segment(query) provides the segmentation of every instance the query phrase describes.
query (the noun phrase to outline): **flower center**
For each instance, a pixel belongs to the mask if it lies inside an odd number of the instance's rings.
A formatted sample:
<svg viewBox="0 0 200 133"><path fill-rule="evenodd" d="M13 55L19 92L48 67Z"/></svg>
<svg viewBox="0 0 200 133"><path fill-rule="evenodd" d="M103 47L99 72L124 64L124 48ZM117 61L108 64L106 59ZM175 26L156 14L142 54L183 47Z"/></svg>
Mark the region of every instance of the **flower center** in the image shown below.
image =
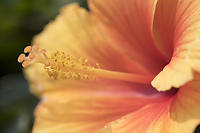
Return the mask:
<svg viewBox="0 0 200 133"><path fill-rule="evenodd" d="M171 89L164 92L160 92L163 93L166 95L172 96L176 94L177 94L177 93L179 89L180 88L176 88L172 87Z"/></svg>
<svg viewBox="0 0 200 133"><path fill-rule="evenodd" d="M68 54L66 54L63 52L57 51L53 53L51 53L48 57L47 52L45 49L40 50L38 46L34 45L33 47L29 46L28 46L24 49L24 53L28 53L28 56L24 55L26 54L21 54L18 58L18 62L22 63L22 66L25 68L29 66L34 63L39 63L44 65L44 68L48 74L50 78L54 79L55 80L65 79L78 80L93 80L97 78L97 77L110 79L126 81L133 82L141 83L145 84L149 84L150 82L153 78L153 76L149 76L136 74L120 72L112 71L101 69L100 68L99 64L97 63L93 66L89 64L88 60L81 57L79 58L73 56Z"/></svg>

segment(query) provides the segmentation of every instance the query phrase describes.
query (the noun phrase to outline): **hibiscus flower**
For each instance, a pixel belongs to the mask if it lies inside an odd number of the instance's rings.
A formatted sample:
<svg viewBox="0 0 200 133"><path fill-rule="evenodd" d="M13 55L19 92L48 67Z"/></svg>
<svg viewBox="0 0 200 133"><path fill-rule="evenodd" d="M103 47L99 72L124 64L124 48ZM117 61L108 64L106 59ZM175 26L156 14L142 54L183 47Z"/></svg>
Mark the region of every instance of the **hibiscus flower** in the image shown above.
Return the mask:
<svg viewBox="0 0 200 133"><path fill-rule="evenodd" d="M18 59L25 68L26 76L30 84L31 91L42 99L35 111L35 120L33 133L139 133L192 133L200 122L200 28L200 0L92 0L88 0L90 12L76 4L71 4L63 7L57 18L46 26L43 32L36 36L33 40L33 47L29 46L25 48L24 52L30 55L21 54Z"/></svg>

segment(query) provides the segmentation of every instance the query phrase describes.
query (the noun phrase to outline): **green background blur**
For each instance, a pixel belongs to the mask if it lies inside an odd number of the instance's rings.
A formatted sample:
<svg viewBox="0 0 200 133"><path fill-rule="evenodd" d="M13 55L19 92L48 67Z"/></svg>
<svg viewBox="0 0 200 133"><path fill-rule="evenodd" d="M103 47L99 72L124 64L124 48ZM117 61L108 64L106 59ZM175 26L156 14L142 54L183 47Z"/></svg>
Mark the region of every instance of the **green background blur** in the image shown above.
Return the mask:
<svg viewBox="0 0 200 133"><path fill-rule="evenodd" d="M81 6L88 8L87 7L86 0L0 0L0 133L31 133L31 131L34 119L33 115L33 111L39 100L35 96L31 95L28 89L28 85L22 74L21 65L17 63L17 59L18 55L22 52L25 46L30 45L33 36L39 33L47 23L51 20L53 20L58 13L60 7L71 2L79 2ZM200 133L200 128L198 130L194 133Z"/></svg>
<svg viewBox="0 0 200 133"><path fill-rule="evenodd" d="M33 122L33 111L39 100L29 92L27 83L23 76L22 71L22 67L17 61L18 56L23 50L25 46L30 45L33 36L39 33L49 21L54 19L57 14L58 14L60 7L71 2L79 2L81 6L87 7L85 0L0 0L0 133L31 133Z"/></svg>

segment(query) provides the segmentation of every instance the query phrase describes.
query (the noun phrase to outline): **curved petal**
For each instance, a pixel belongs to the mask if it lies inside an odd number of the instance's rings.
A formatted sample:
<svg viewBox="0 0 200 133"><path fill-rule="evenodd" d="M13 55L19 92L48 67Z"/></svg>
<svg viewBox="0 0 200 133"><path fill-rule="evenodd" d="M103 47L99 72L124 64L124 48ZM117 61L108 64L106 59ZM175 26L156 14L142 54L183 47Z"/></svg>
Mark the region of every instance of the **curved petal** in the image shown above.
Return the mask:
<svg viewBox="0 0 200 133"><path fill-rule="evenodd" d="M178 131L178 129L182 129L183 131L187 129L186 127L188 127L188 132L190 131L194 131L195 127L199 124L200 124L200 105L199 107L200 99L200 88L199 90L200 84L200 75L199 73L195 73L194 76L194 80L188 83L179 89L179 91L176 97L173 99L170 110L171 114L172 121L174 121L178 124L173 126L176 127ZM182 123L184 124L181 124Z"/></svg>
<svg viewBox="0 0 200 133"><path fill-rule="evenodd" d="M161 36L160 39L166 40L168 37L170 42L174 45L169 45L168 42L161 44L167 45L162 47L168 47L168 46L173 47L173 54L172 58L170 62L155 78L152 82L152 84L157 90L162 91L168 90L173 87L178 88L187 82L193 80L193 70L200 71L200 29L200 22L199 24L200 16L200 1L198 0L195 1L191 0L180 0L176 2L175 1L170 3L166 1L160 0L158 6L158 12L162 10L163 18L160 14L155 17L155 24L162 24L157 26L157 30ZM175 6L171 6L176 12L175 17L174 14L169 8L165 10L159 9L166 5L166 2L171 4L175 4ZM160 34L165 28L169 27L169 23L173 25L167 33ZM168 23L168 21L163 21L165 16L171 16L172 20L171 18ZM173 34L173 38L171 35L167 36L166 34Z"/></svg>
<svg viewBox="0 0 200 133"><path fill-rule="evenodd" d="M47 25L42 33L41 33L34 38L33 43L39 45L41 49L46 49L48 55L56 51L62 51L73 55L77 57L82 57L87 58L92 65L97 62L100 64L100 68L122 72L128 72L142 74L141 76L147 77L149 73L146 69L147 66L142 66L127 56L126 54L120 53L120 49L112 42L108 38L99 28L100 23L93 14L88 13L88 11L80 7L76 4L72 4L67 6L62 9L60 15L56 19L56 20ZM59 88L59 84L60 85L72 84L67 81L55 81L51 80L42 65L38 64L34 64L25 70L28 81L29 80L31 87L33 93L39 94L44 91ZM82 81L77 81L80 83L74 82L73 84L77 84L82 83Z"/></svg>
<svg viewBox="0 0 200 133"><path fill-rule="evenodd" d="M112 86L110 90L107 85L103 90L99 89L97 91L94 87L94 90L88 89L80 89L64 90L60 90L52 92L48 92L43 95L41 103L38 106L35 112L36 120L34 126L33 133L75 133L79 132L84 133L93 133L104 126L105 124L121 117L126 114L131 112L137 110L146 104L157 102L161 102L164 100L160 97L151 97L143 95L137 95L134 91L128 90L124 87L120 90Z"/></svg>
<svg viewBox="0 0 200 133"><path fill-rule="evenodd" d="M107 125L98 132L99 133L149 133L147 132L154 133L161 133L159 132L165 133L164 130L161 130L157 132L151 132L151 130L155 130L151 127L150 129L150 124L155 122L155 120L161 121L161 116L163 116L167 114L166 108L165 108L168 103L166 102L158 104L150 104L135 112L129 114ZM159 126L161 125L156 125ZM148 130L149 128L149 132ZM167 133L169 133L168 131Z"/></svg>
<svg viewBox="0 0 200 133"><path fill-rule="evenodd" d="M192 81L182 87L178 90L177 94L161 103L155 103L147 105L140 109L121 118L116 121L112 122L104 127L103 129L99 130L99 133L162 133L180 133L178 132L185 133L192 133L200 122L200 105L199 107L200 99L200 88L199 90L200 82L200 76L198 73L198 76Z"/></svg>
<svg viewBox="0 0 200 133"><path fill-rule="evenodd" d="M154 42L152 31L153 19L157 0L150 0L146 1L138 0L127 0L129 1L121 0L88 0L91 8L91 13L95 15L101 22L101 28L111 39L119 48L118 51L120 51L126 55L128 55L131 60L145 67L150 73L157 74L163 67L167 62L165 58L156 48Z"/></svg>
<svg viewBox="0 0 200 133"><path fill-rule="evenodd" d="M77 57L81 57L86 58L93 64L98 63L100 64L101 68L118 71L143 73L146 71L143 67L132 61L126 56L119 52L116 47L108 38L99 28L100 23L96 19L96 17L90 14L86 9L82 8L77 4L71 4L62 8L61 12L55 20L46 26L42 33L41 33L34 38L33 44L38 44L42 48L46 49L50 53L55 52L56 50L68 53L73 55Z"/></svg>
<svg viewBox="0 0 200 133"><path fill-rule="evenodd" d="M172 56L173 52L173 44L174 35L175 21L177 6L178 0L158 0L157 4L154 18L153 23L153 29L154 37L156 41L156 45L161 52L170 60Z"/></svg>

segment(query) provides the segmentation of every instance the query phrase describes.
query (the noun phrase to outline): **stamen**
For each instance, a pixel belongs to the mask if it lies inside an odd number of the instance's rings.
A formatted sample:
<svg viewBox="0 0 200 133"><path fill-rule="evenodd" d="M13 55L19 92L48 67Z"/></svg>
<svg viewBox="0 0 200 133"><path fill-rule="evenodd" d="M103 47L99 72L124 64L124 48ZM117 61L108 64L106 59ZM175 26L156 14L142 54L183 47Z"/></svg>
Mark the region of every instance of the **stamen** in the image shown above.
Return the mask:
<svg viewBox="0 0 200 133"><path fill-rule="evenodd" d="M26 48L25 46L24 53L30 53L32 48L31 46L27 46Z"/></svg>
<svg viewBox="0 0 200 133"><path fill-rule="evenodd" d="M89 72L93 71L93 67L92 67L88 64L88 60L81 57L79 58L75 58L74 56L63 53L65 52L60 52L58 51L56 52L51 54L50 59L49 57L50 63L50 65L45 67L46 70L50 77L54 79L71 79L75 80L86 79L94 79L94 76L89 74L91 73Z"/></svg>
<svg viewBox="0 0 200 133"><path fill-rule="evenodd" d="M23 62L25 58L25 54L20 54L18 58L18 62L21 63Z"/></svg>
<svg viewBox="0 0 200 133"><path fill-rule="evenodd" d="M99 63L97 63L93 66L89 65L88 59L84 59L83 57L77 58L71 55L67 54L63 52L57 51L53 53L49 56L48 57L47 52L45 49L39 50L39 47L36 45L32 46L34 47L28 46L23 51L30 54L26 57L24 53L20 55L17 61L23 64L21 65L25 68L29 66L34 63L39 63L44 65L44 68L49 76L51 78L55 80L61 80L59 79L66 80L64 79L79 80L93 80L97 78L98 77L116 80L128 81L130 82L145 83L150 83L151 81L154 77L152 76L149 77L145 75L141 75L129 73L111 71L107 70L101 69Z"/></svg>

